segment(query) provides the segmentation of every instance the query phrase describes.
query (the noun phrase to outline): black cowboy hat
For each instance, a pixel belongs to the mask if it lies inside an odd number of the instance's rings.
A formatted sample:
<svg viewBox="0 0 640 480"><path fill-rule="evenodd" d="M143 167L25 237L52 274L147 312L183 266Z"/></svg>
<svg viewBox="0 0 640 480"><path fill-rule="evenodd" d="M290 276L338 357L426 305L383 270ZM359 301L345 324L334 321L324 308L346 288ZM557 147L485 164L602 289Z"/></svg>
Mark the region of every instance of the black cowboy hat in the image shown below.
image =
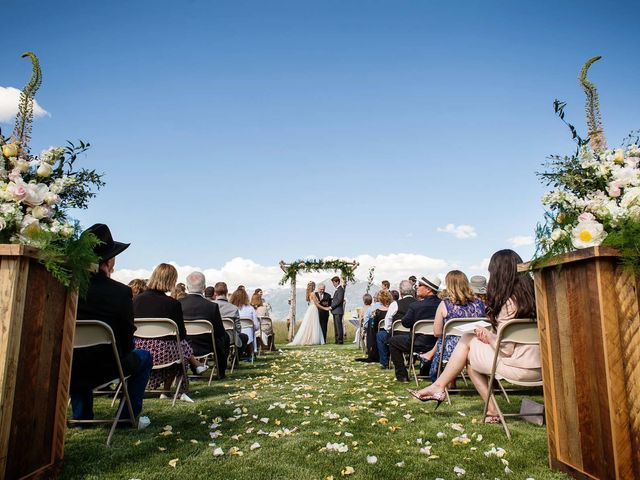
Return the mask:
<svg viewBox="0 0 640 480"><path fill-rule="evenodd" d="M100 259L100 261L106 261L116 256L129 247L131 243L125 243L114 241L108 225L98 223L93 225L84 231L94 234L100 241L100 243L94 247L94 252Z"/></svg>

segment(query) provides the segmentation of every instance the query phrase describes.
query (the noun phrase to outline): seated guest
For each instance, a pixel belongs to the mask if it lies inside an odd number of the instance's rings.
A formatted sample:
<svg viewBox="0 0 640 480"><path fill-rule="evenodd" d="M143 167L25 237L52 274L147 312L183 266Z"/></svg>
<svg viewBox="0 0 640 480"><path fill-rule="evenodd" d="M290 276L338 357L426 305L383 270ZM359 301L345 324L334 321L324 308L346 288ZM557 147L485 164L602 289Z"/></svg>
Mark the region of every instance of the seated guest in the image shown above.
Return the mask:
<svg viewBox="0 0 640 480"><path fill-rule="evenodd" d="M254 291L251 300L251 305L256 309L256 314L259 318L271 316L268 306L263 303L263 290L259 288ZM258 339L262 344L264 348L273 351L275 350L275 341L273 328L272 324L262 324L260 335ZM270 337L272 341L268 341Z"/></svg>
<svg viewBox="0 0 640 480"><path fill-rule="evenodd" d="M376 292L372 298L372 303L367 310L363 314L364 321L363 325L365 329L367 328L373 315L377 309L381 307L382 305L379 300L379 292Z"/></svg>
<svg viewBox="0 0 640 480"><path fill-rule="evenodd" d="M363 359L356 359L359 361L374 363L379 361L379 355L376 338L380 323L383 322L389 307L392 302L392 296L388 290L382 290L377 293L380 305L373 313L369 321L367 329L367 357Z"/></svg>
<svg viewBox="0 0 640 480"><path fill-rule="evenodd" d="M407 328L411 329L418 320L430 319L434 319L436 311L440 303L440 299L436 296L442 281L437 277L423 276L418 281L417 294L422 300L414 302L410 304L406 313L402 319L402 325ZM398 333L389 339L389 343L390 355L394 365L396 380L402 382L408 382L408 373L404 362L404 358L403 354L408 354L411 350L411 335L408 333ZM414 342L414 351L420 353L432 349L435 343L435 338L430 335L416 335Z"/></svg>
<svg viewBox="0 0 640 480"><path fill-rule="evenodd" d="M114 241L108 227L103 224L95 224L87 230L102 242L93 248L99 259L99 267L97 272L92 275L86 296L78 299L77 320L99 320L110 326L113 331L122 368L125 376L129 375L128 388L134 416L138 417L142 409L144 393L153 364L151 354L147 351L135 348L133 335L135 331L131 289L111 278L115 263L115 257L131 245ZM119 377L111 346L102 345L80 350L74 350L71 375L70 394L73 418L77 420L90 420L94 418L92 390L102 384ZM140 417L138 426L143 429L150 424L148 417ZM122 411L122 418L129 418L128 408Z"/></svg>
<svg viewBox="0 0 640 480"><path fill-rule="evenodd" d="M142 279L135 279L131 281L130 281L128 285L131 288L133 297L134 298L139 294L146 289L147 281Z"/></svg>
<svg viewBox="0 0 640 480"><path fill-rule="evenodd" d="M181 303L165 293L174 289L178 275L176 269L171 265L162 262L154 269L148 282L147 289L136 297L133 303L134 314L136 318L168 318L177 324L183 356L183 360L186 370L193 356L193 351L186 338ZM178 357L179 353L178 346L173 337L148 339L136 338L135 343L137 347L148 351L152 354L155 364L163 364ZM162 383L166 391L170 390L175 377L182 374L182 370L176 365L172 367L152 371L148 386L152 389L158 389ZM180 399L187 402L194 402L187 394L189 387L188 379L186 375L180 386Z"/></svg>
<svg viewBox="0 0 640 480"><path fill-rule="evenodd" d="M354 343L359 343L359 347L362 340L362 336L365 326L365 316L367 312L370 308L373 300L370 294L366 293L363 297L363 307L358 309L358 327L355 334L355 339Z"/></svg>
<svg viewBox="0 0 640 480"><path fill-rule="evenodd" d="M393 301L396 302L400 299L400 293L396 290L390 290L390 292L392 296Z"/></svg>
<svg viewBox="0 0 640 480"><path fill-rule="evenodd" d="M381 282L382 290L383 291L389 291L390 289L390 283L388 280L384 280Z"/></svg>
<svg viewBox="0 0 640 480"><path fill-rule="evenodd" d="M241 351L243 352L248 342L248 336L241 332L241 326L239 312L238 308L227 300L228 292L228 288L225 282L217 282L214 287L215 303L219 306L220 314L223 319L227 318L233 320L236 339L235 346ZM229 332L230 339L232 338Z"/></svg>
<svg viewBox="0 0 640 480"><path fill-rule="evenodd" d="M208 300L213 302L215 300L214 287L210 286L209 286L205 288L204 293L204 298Z"/></svg>
<svg viewBox="0 0 640 480"><path fill-rule="evenodd" d="M445 398L444 388L455 379L466 365L469 376L480 395L485 401L489 394L488 379L493 365L498 331L506 321L516 318L536 318L533 281L528 272L517 273L517 265L523 261L518 254L512 250L500 250L493 255L488 266L490 275L487 290L487 314L493 326L493 332L478 327L473 333L464 334L455 348L445 369L432 385L419 391L412 391L413 395L423 401L430 400L438 401L438 406ZM541 368L540 349L538 345L530 345L507 343L500 348L496 369L497 374L510 378L525 381L539 381L541 377ZM490 423L500 423L496 407L492 401L489 405L485 422Z"/></svg>
<svg viewBox="0 0 640 480"><path fill-rule="evenodd" d="M409 280L403 280L399 286L400 290L399 294L402 298L391 303L384 319L384 329L378 330L376 338L380 363L383 369L389 368L389 353L388 340L390 337L392 325L394 321L402 319L408 310L410 304L416 301L413 295L413 287Z"/></svg>
<svg viewBox="0 0 640 480"><path fill-rule="evenodd" d="M231 295L230 303L234 305L238 308L240 319L250 319L253 324L253 328L247 327L241 328L241 332L247 335L247 341L246 348L244 352L245 356L251 357L255 351L256 334L260 329L260 322L255 310L250 304L249 297L245 289L238 289Z"/></svg>
<svg viewBox="0 0 640 480"><path fill-rule="evenodd" d="M472 290L476 297L480 299L486 306L487 302L487 280L485 276L480 275L476 275L471 277L469 282Z"/></svg>
<svg viewBox="0 0 640 480"><path fill-rule="evenodd" d="M263 294L262 289L258 288L256 289L255 289L253 294L252 294L250 303L256 310L261 306L263 305L263 301L262 296Z"/></svg>
<svg viewBox="0 0 640 480"><path fill-rule="evenodd" d="M185 297L186 295L186 287L184 283L177 283L171 292L171 297L177 300L179 300Z"/></svg>
<svg viewBox="0 0 640 480"><path fill-rule="evenodd" d="M421 355L421 359L431 361L430 376L434 382L436 380L444 326L449 319L462 318L476 318L485 316L485 306L482 301L476 298L471 289L466 275L462 271L454 270L448 273L445 278L448 293L446 298L441 302L436 313L434 325L434 336L438 339L436 344L432 350ZM449 335L445 341L442 358L443 363L448 361L460 337Z"/></svg>
<svg viewBox="0 0 640 480"><path fill-rule="evenodd" d="M186 288L188 292L187 296L180 300L182 307L183 317L185 322L196 320L205 320L212 324L214 333L215 344L217 356L216 361L218 368L218 375L219 379L224 379L229 349L229 338L225 331L222 321L218 305L216 303L206 300L203 296L206 282L204 274L200 272L193 272L187 276ZM199 356L205 355L213 350L212 340L211 335L206 335L187 336L191 343L194 355Z"/></svg>

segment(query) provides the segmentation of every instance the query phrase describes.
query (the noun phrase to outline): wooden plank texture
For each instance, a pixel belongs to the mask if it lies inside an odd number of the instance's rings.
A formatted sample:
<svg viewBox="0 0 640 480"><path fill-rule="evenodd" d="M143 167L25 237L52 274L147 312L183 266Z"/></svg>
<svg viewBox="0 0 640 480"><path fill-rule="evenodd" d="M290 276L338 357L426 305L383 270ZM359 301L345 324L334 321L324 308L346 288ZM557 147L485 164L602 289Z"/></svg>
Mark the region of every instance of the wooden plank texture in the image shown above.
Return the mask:
<svg viewBox="0 0 640 480"><path fill-rule="evenodd" d="M540 334L550 465L577 478L612 479L640 479L640 314L640 284L633 274L626 272L618 265L614 249L592 248L564 255L534 273Z"/></svg>
<svg viewBox="0 0 640 480"><path fill-rule="evenodd" d="M0 256L0 312L2 316L2 329L0 333L0 453L0 478L55 478L63 454L67 404L77 300L75 292L70 292L54 279L36 259L37 254ZM21 249L4 248L5 252L15 252Z"/></svg>

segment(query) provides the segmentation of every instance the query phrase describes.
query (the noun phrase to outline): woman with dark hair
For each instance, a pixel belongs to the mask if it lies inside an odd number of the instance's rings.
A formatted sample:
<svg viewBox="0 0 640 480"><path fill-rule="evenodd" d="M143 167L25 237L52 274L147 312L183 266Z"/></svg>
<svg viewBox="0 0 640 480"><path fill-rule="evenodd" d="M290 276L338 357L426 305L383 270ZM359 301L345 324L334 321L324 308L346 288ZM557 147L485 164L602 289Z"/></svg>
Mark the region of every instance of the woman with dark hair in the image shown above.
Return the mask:
<svg viewBox="0 0 640 480"><path fill-rule="evenodd" d="M465 366L471 379L482 398L486 400L489 394L488 380L491 370L495 353L496 333L506 321L516 318L536 318L533 280L527 272L517 273L517 264L523 261L515 251L506 249L496 252L491 258L489 266L490 277L487 289L487 315L493 327L493 333L481 328L476 328L475 333L464 333L453 352L445 369L432 385L417 391L410 391L412 395L422 401L433 400L438 402L436 408L445 398L444 387L455 379ZM509 343L501 347L498 357L496 372L510 378L526 381L533 381L541 379L541 363L539 346ZM499 423L496 406L490 403L485 423Z"/></svg>
<svg viewBox="0 0 640 480"><path fill-rule="evenodd" d="M380 322L383 322L390 305L393 301L393 298L389 290L380 290L377 295L381 305L378 305L372 316L367 327L367 357L355 360L371 363L379 362L379 353L376 340L376 336L379 329Z"/></svg>

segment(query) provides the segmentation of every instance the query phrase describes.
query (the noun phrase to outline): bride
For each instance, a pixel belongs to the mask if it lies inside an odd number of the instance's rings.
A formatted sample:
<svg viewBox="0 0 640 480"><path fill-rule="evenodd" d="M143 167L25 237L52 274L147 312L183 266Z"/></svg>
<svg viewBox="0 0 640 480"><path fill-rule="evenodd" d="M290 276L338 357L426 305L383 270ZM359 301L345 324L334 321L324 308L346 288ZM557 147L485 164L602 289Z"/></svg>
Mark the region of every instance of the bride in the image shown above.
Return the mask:
<svg viewBox="0 0 640 480"><path fill-rule="evenodd" d="M289 345L307 345L324 344L325 340L323 336L319 320L318 309L329 310L331 308L319 305L319 301L314 294L316 284L312 281L308 283L306 293L306 299L309 305L305 313L300 327L293 340Z"/></svg>

